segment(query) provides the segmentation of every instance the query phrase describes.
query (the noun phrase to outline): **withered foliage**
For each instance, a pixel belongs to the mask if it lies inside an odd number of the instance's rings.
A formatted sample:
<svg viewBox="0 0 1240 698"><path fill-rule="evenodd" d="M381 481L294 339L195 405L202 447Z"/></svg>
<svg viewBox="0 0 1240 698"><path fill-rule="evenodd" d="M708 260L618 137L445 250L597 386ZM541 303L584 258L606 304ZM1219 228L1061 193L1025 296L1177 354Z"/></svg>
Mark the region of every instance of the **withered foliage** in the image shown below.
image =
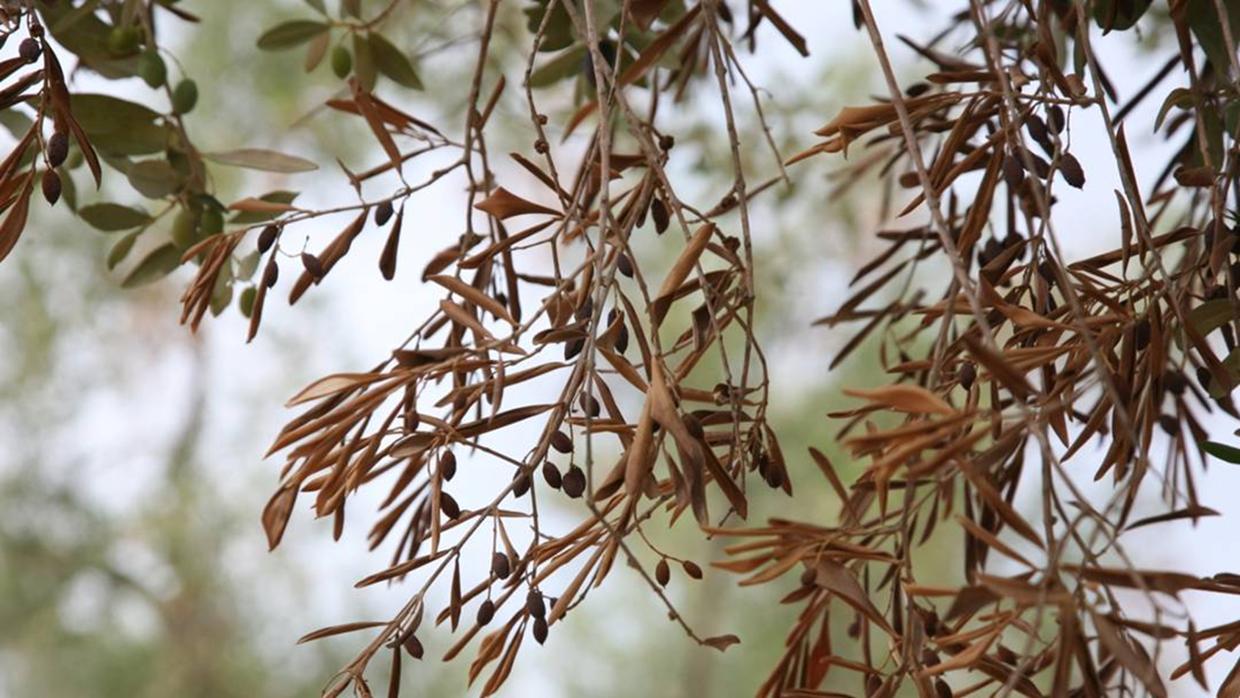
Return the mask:
<svg viewBox="0 0 1240 698"><path fill-rule="evenodd" d="M847 487L823 454L811 454L845 504L835 525L773 521L766 528L727 532L748 539L730 550L740 559L721 565L763 580L800 566L802 587L784 599L803 608L782 660L761 690L761 695L814 695L829 671L855 672L866 695L891 695L908 683L921 695L1011 694L1097 696L1122 691L1167 696L1167 682L1183 677L1206 688L1204 665L1240 641L1234 620L1197 627L1181 605L1184 592L1240 594L1240 577L1225 572L1209 578L1132 566L1122 534L1138 528L1219 514L1200 503L1194 477L1207 452L1235 461L1227 446L1208 442L1201 415L1217 410L1236 417L1230 395L1236 384L1236 216L1227 201L1235 186L1235 122L1225 123L1235 105L1238 67L1233 34L1240 12L1233 2L1171 2L1165 17L1146 21L1147 30L1173 34L1175 50L1148 84L1125 102L1117 95L1095 49L1154 12L1149 2L970 2L930 41L900 40L935 66L922 83L899 85L869 1L855 3L857 25L869 37L889 91L877 103L845 109L817 133L825 140L792 160L865 148L853 171L878 171L906 202L896 220L924 211L923 222L877 233L888 248L852 280L858 291L822 324L860 323L863 327L836 362L870 336L878 337L891 385L844 391L866 404L832 417L843 421L837 435L865 470ZM1084 259L1065 258L1057 235L1056 188L1084 186L1088 174L1106 168L1118 174L1121 189L1092 197L1115 208L1114 250ZM939 525L955 527L962 542L963 586L943 585L916 555ZM1142 101L1165 99L1154 126L1179 147L1173 161L1152 163L1133 156L1126 133L1151 129L1126 119ZM1073 121L1099 121L1112 158L1084 163L1071 153ZM924 259L950 264L950 280L941 291L915 288L887 295ZM1187 661L1168 673L1157 660L1167 644L1187 645ZM831 612L853 617L846 642L832 637ZM1219 696L1240 696L1240 669L1233 669L1217 689ZM1088 477L1113 483L1104 501L1081 490ZM1137 517L1141 497L1159 497L1161 511ZM1183 75L1187 87L1164 87L1172 75Z"/></svg>
<svg viewBox="0 0 1240 698"><path fill-rule="evenodd" d="M98 183L101 157L163 213L103 203L75 208L95 228L128 232L108 259L117 265L154 221L173 211L172 241L156 247L126 277L131 285L160 277L182 262L196 267L181 318L192 327L228 306L235 287L253 339L274 291L286 289L290 305L324 281L360 235L386 235L378 270L393 279L401 244L435 191L466 187L459 238L420 272L438 307L371 371L324 376L289 401L302 409L271 446L284 460L280 484L261 517L273 548L299 508L344 526L346 505L361 491L382 490L369 544L393 549L390 564L358 585L404 581L410 600L394 618L322 628L303 640L364 631L370 637L324 693L370 695L367 670L381 652L391 653L389 696L398 693L402 660L422 658L428 633L454 634L445 660L470 651L469 677L487 696L504 684L527 636L540 643L619 563L634 566L692 640L724 651L736 636L700 637L663 591L673 578L700 579L702 568L656 549L641 528L654 521L690 519L706 533L737 539L719 566L753 584L800 579L784 602L802 609L760 696L831 696L823 687L855 686L848 695L1041 695L1166 694L1171 680L1206 682L1204 668L1240 645L1240 621L1188 620L1185 593L1240 594L1240 577L1135 568L1125 550L1125 532L1219 514L1201 503L1195 482L1207 455L1240 463L1240 450L1207 440L1203 414L1237 415L1229 395L1240 380L1236 155L1239 5L1221 0L966 0L941 31L892 41L866 0L851 5L888 90L867 104L846 108L816 133L819 143L792 157L780 156L741 58L765 25L763 51L808 54L805 39L768 0L481 1L470 7L475 60L462 123L432 123L401 108L384 92L424 87L413 60L381 33L405 17L397 0L369 13L348 0L333 17L321 1L257 38L262 50L304 49L307 73L326 61L343 88L324 106L367 127L384 159L346 177L358 201L322 211L297 206L292 191L240 197L226 208L215 195L207 163L292 173L314 164L265 149L199 153L180 119L198 100L192 80L169 86L151 18L164 12L195 21L171 0L53 3L0 2L4 36L25 30L16 57L0 62L0 107L34 115L0 170L0 258L18 242L36 181L55 204L71 144ZM861 346L877 348L891 383L846 388L861 406L832 416L833 432L859 466L840 470L821 452L785 453L767 419L768 365L755 335L751 201L788 180L783 164L759 179L742 163L741 104L763 127L755 139L791 168L844 167L848 181L878 178L895 204L876 238L884 250L851 281L857 291L819 324L854 328L833 366ZM672 171L677 111L691 90L715 99L732 158L731 186L694 203ZM1113 211L1110 251L1080 260L1064 257L1057 234L1056 192L1113 171L1121 188L1089 195ZM798 495L839 499L835 521L745 523L754 486L793 492L786 458L814 462L826 479ZM1168 36L1148 85L1126 98L1117 94L1095 47L1135 41L1138 31ZM70 95L57 51L106 78L138 75L169 98L166 113L103 95ZM518 5L527 20L523 71L508 76L496 67L493 38ZM488 150L501 99L519 91L528 119L502 126L526 135L527 150L505 154ZM308 251L281 245L289 229L333 213L351 217L335 238ZM1127 133L1154 129L1176 146L1170 162L1151 162L1130 149ZM958 577L918 555L935 532L961 542ZM1073 150L1073 122L1096 124L1111 157L1079 160ZM922 82L900 84L888 52L893 45L933 66ZM572 530L548 530L538 512L550 499L581 516ZM489 500L467 508L458 501L460 481L491 486ZM677 252L661 263L637 252L666 234ZM1240 697L1240 668L1215 687L1219 696ZM1174 644L1187 659L1171 672L1158 659ZM1091 477L1111 484L1103 501L1078 484Z"/></svg>

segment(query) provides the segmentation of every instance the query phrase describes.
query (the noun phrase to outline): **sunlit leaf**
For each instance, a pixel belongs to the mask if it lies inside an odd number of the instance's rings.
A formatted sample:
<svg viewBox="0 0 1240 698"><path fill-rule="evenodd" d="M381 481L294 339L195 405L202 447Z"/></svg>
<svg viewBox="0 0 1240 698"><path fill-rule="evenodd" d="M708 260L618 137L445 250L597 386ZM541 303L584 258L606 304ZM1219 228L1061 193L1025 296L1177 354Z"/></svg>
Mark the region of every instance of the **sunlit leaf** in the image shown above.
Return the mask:
<svg viewBox="0 0 1240 698"><path fill-rule="evenodd" d="M203 157L217 163L239 167L281 173L295 173L312 171L319 168L316 164L303 158L265 149L248 148L234 150L203 153Z"/></svg>

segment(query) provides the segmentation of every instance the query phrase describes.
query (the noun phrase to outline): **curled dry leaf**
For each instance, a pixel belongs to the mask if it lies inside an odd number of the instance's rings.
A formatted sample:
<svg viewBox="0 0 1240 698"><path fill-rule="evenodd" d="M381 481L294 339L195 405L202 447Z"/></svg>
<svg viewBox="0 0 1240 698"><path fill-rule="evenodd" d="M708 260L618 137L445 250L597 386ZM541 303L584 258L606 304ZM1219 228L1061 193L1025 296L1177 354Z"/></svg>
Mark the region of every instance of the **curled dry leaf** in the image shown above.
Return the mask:
<svg viewBox="0 0 1240 698"><path fill-rule="evenodd" d="M269 549L274 549L279 543L287 526L297 494L297 488L286 487L277 491L269 501L263 511L262 524L268 540Z"/></svg>
<svg viewBox="0 0 1240 698"><path fill-rule="evenodd" d="M316 640L337 635L386 625L385 621L371 621L369 622L354 622L325 627L307 634L298 639L297 644L303 644Z"/></svg>
<svg viewBox="0 0 1240 698"><path fill-rule="evenodd" d="M953 415L957 412L940 397L920 386L904 384L896 384L870 389L845 389L844 394L865 399L876 404L904 412L923 414Z"/></svg>
<svg viewBox="0 0 1240 698"><path fill-rule="evenodd" d="M327 376L313 382L286 402L286 407L290 407L324 398L344 391L363 386L383 378L383 374L365 373L340 373Z"/></svg>
<svg viewBox="0 0 1240 698"><path fill-rule="evenodd" d="M722 635L705 638L702 642L703 644L723 652L733 645L741 643L740 638L733 634Z"/></svg>
<svg viewBox="0 0 1240 698"><path fill-rule="evenodd" d="M530 214L544 214L558 216L560 212L524 199L513 194L503 187L498 187L484 200L475 204L475 208L479 209L500 220L505 220L512 217Z"/></svg>

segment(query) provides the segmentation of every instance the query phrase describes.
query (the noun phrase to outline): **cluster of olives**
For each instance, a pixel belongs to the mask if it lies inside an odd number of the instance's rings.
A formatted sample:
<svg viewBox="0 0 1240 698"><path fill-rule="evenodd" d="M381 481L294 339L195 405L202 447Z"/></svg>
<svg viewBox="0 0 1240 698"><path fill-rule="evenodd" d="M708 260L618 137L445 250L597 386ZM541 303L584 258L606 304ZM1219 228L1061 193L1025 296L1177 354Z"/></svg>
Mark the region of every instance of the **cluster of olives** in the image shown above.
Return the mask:
<svg viewBox="0 0 1240 698"><path fill-rule="evenodd" d="M137 55L137 75L153 89L164 88L167 84L168 73L166 64L154 43L148 40L145 30L139 26L118 25L111 30L108 37L107 45L109 52L118 57ZM171 102L175 114L188 114L195 107L198 97L198 88L193 80L186 78L178 82L171 90Z"/></svg>
<svg viewBox="0 0 1240 698"><path fill-rule="evenodd" d="M66 161L69 150L69 142L67 134L59 128L45 142L45 159L47 167L42 176L41 185L42 193L49 204L54 205L60 198L62 191L62 182L56 170Z"/></svg>

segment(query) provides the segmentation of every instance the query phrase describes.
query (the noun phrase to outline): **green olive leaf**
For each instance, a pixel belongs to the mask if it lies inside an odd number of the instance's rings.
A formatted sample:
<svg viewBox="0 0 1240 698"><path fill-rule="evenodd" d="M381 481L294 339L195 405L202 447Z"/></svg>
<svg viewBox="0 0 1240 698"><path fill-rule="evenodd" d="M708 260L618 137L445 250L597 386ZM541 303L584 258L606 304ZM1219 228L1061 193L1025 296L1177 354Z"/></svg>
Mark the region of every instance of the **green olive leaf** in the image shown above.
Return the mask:
<svg viewBox="0 0 1240 698"><path fill-rule="evenodd" d="M541 88L550 86L561 80L578 75L582 70L587 50L584 45L578 45L570 48L539 67L530 75L529 86L533 88Z"/></svg>
<svg viewBox="0 0 1240 698"><path fill-rule="evenodd" d="M132 249L137 238L142 231L134 231L119 239L110 249L106 259L106 265L109 270L114 269L120 262L124 260Z"/></svg>
<svg viewBox="0 0 1240 698"><path fill-rule="evenodd" d="M1191 310L1186 318L1188 322L1203 338L1215 330L1231 321L1233 315L1232 302L1224 297L1207 301Z"/></svg>
<svg viewBox="0 0 1240 698"><path fill-rule="evenodd" d="M1129 0L1125 2L1117 0L1095 0L1093 16L1096 22L1104 30L1104 34L1114 30L1126 30L1134 26L1137 22L1147 11L1153 0Z"/></svg>
<svg viewBox="0 0 1240 698"><path fill-rule="evenodd" d="M317 164L303 158L265 149L251 148L233 150L202 154L205 159L221 164L270 172L283 173L296 173L312 171L318 169Z"/></svg>
<svg viewBox="0 0 1240 698"><path fill-rule="evenodd" d="M118 204L105 202L89 205L81 208L78 212L79 217L96 229L105 232L114 232L128 230L149 224L153 220L146 211Z"/></svg>
<svg viewBox="0 0 1240 698"><path fill-rule="evenodd" d="M164 160L148 160L133 163L127 174L131 186L145 197L153 199L162 199L177 191L182 183L182 177L173 166Z"/></svg>
<svg viewBox="0 0 1240 698"><path fill-rule="evenodd" d="M144 285L160 279L167 275L180 264L181 253L174 244L168 243L147 254L130 272L122 282L122 288L132 288Z"/></svg>
<svg viewBox="0 0 1240 698"><path fill-rule="evenodd" d="M263 33L256 42L259 49L271 51L287 49L300 45L329 30L331 25L321 22L306 20L295 20L275 26Z"/></svg>
<svg viewBox="0 0 1240 698"><path fill-rule="evenodd" d="M1205 452L1221 460L1235 464L1240 464L1240 448L1230 446L1216 442L1206 441L1199 444Z"/></svg>
<svg viewBox="0 0 1240 698"><path fill-rule="evenodd" d="M368 38L374 64L378 71L398 84L411 89L422 90L423 85L410 60L406 54L380 34L372 33Z"/></svg>

